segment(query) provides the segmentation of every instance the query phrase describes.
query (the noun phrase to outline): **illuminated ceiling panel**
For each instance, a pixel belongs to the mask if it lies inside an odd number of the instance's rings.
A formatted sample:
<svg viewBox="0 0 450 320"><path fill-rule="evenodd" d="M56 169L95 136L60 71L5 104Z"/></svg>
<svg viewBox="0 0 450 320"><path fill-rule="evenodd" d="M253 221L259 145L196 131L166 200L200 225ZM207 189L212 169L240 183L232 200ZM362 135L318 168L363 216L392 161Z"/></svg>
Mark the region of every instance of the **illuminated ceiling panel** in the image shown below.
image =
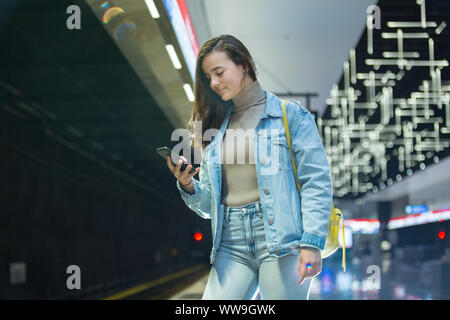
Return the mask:
<svg viewBox="0 0 450 320"><path fill-rule="evenodd" d="M331 166L336 197L350 198L380 191L418 170L425 170L427 165L438 162L449 154L450 126L449 30L446 24L449 18L450 8L448 1L434 1L428 0L404 1L380 1L375 11L369 10L366 29L355 49L350 50L348 60L343 63L343 74L338 84L334 85L327 100L328 107L322 118L318 118L318 124ZM379 8L380 17L378 29L376 12Z"/></svg>

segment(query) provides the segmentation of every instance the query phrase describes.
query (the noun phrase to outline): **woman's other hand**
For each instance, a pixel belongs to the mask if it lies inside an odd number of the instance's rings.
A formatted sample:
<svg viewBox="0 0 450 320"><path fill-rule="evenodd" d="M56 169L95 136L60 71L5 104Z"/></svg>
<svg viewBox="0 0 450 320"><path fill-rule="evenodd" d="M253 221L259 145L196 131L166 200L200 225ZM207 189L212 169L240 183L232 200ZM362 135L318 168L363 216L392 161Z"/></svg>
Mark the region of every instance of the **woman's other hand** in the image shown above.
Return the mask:
<svg viewBox="0 0 450 320"><path fill-rule="evenodd" d="M299 280L299 284L303 283L304 279L313 278L321 272L322 268L322 261L321 254L320 250L312 247L301 247L300 254L298 260L298 271L300 276Z"/></svg>

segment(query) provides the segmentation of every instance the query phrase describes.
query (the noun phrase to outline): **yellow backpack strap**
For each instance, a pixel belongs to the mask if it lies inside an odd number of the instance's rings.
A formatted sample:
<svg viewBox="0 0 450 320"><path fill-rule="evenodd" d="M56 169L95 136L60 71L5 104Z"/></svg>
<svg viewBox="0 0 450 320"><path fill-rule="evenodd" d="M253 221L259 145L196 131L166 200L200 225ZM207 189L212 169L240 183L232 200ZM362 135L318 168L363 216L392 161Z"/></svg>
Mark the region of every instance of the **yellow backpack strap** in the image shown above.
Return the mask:
<svg viewBox="0 0 450 320"><path fill-rule="evenodd" d="M283 117L283 122L285 130L285 132L288 143L290 153L291 161L293 168L296 182L299 193L300 195L301 193L301 186L298 180L297 175L297 171L293 157L292 153L291 140L289 129L288 121L286 111L286 100L282 100L282 107L284 116Z"/></svg>
<svg viewBox="0 0 450 320"><path fill-rule="evenodd" d="M344 225L344 220L342 216L342 231L343 247L342 264L343 270L345 273L346 269L346 261L345 250L346 252L345 242Z"/></svg>
<svg viewBox="0 0 450 320"><path fill-rule="evenodd" d="M334 203L332 203L332 208L333 212L336 210L340 217L340 223L342 226L342 240L343 244L342 253L342 266L344 273L346 270L346 250L345 242L344 223L344 217L341 210L334 208Z"/></svg>

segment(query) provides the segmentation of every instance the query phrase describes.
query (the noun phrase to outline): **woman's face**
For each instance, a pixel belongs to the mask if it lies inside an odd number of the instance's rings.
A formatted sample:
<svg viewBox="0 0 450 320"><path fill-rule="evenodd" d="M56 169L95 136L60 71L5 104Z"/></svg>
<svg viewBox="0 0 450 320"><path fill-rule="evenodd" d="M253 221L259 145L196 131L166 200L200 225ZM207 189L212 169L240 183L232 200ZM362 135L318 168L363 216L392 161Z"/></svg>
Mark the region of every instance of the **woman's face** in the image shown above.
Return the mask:
<svg viewBox="0 0 450 320"><path fill-rule="evenodd" d="M226 53L222 51L213 51L203 58L202 69L207 79L209 80L211 89L217 93L221 98L224 101L231 99L239 93L243 89L253 82L251 78L245 70L243 66L237 65L230 59L228 57Z"/></svg>

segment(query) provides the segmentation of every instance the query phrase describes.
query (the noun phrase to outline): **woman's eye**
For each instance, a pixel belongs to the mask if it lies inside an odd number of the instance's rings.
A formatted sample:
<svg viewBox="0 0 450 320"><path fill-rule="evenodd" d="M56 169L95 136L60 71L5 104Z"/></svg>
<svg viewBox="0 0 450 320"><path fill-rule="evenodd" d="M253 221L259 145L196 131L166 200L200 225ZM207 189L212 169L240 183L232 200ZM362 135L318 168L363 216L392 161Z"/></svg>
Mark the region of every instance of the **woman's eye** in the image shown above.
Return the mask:
<svg viewBox="0 0 450 320"><path fill-rule="evenodd" d="M221 72L216 75L221 76L222 75L224 71Z"/></svg>

